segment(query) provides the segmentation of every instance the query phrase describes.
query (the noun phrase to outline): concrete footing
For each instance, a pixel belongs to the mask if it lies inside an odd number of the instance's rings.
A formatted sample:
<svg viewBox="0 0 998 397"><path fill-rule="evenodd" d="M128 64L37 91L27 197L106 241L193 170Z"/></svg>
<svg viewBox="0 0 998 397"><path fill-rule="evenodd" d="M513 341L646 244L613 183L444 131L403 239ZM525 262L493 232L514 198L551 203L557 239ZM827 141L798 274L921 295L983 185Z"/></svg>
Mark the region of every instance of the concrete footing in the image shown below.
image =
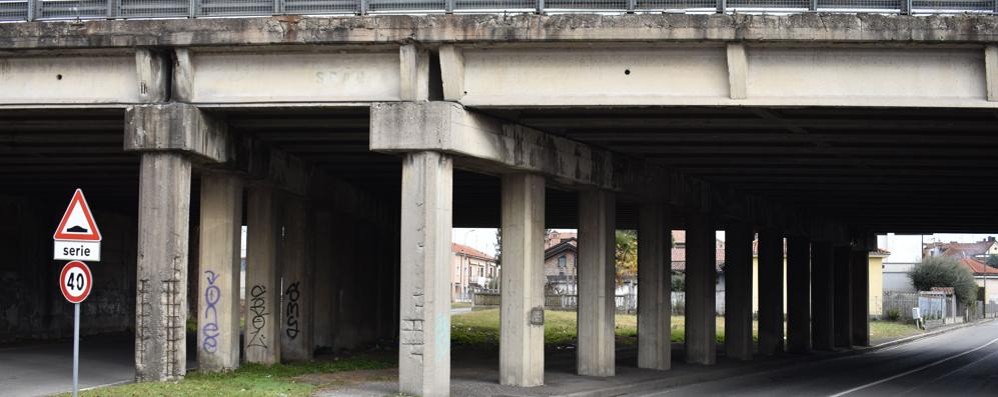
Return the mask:
<svg viewBox="0 0 998 397"><path fill-rule="evenodd" d="M710 365L716 363L716 258L715 231L709 215L691 212L687 219L686 301L685 350L685 362Z"/></svg>
<svg viewBox="0 0 998 397"><path fill-rule="evenodd" d="M671 363L671 262L669 245L667 237L671 234L666 222L665 205L660 203L649 203L641 206L640 211L638 238L638 368L665 370L670 369Z"/></svg>
<svg viewBox="0 0 998 397"><path fill-rule="evenodd" d="M726 287L725 296L725 351L727 356L733 358L741 360L751 360L753 353L752 283L752 242L754 238L754 232L748 224L738 223L733 223L725 231L725 283Z"/></svg>
<svg viewBox="0 0 998 397"><path fill-rule="evenodd" d="M277 261L278 244L280 236L280 228L276 212L276 206L273 189L269 187L254 186L248 189L247 212L247 259L246 282L246 305L244 345L245 360L250 363L273 364L280 362L280 323L281 313L280 300L281 294L280 273Z"/></svg>
<svg viewBox="0 0 998 397"><path fill-rule="evenodd" d="M425 151L406 154L402 162L401 239L399 387L400 393L426 397L447 396L450 392L450 287L453 180L453 160L448 156L434 152Z"/></svg>
<svg viewBox="0 0 998 397"><path fill-rule="evenodd" d="M187 298L191 161L182 154L173 152L148 152L141 155L139 191L136 327L136 344L135 349L136 379L140 381L159 381L180 379L186 374L186 324L188 304Z"/></svg>
<svg viewBox="0 0 998 397"><path fill-rule="evenodd" d="M197 309L197 358L199 371L214 372L231 370L239 367L240 357L240 252L242 216L243 183L234 174L206 172L201 175L200 201L199 258L198 265L199 289Z"/></svg>
<svg viewBox="0 0 998 397"><path fill-rule="evenodd" d="M826 242L813 242L812 247L811 259L812 279L812 334L813 348L817 350L829 351L834 349L835 344L834 333L834 288L833 255L832 246Z"/></svg>
<svg viewBox="0 0 998 397"><path fill-rule="evenodd" d="M795 353L807 353L812 349L811 341L812 332L811 325L811 243L806 237L792 236L787 239L787 304L787 351Z"/></svg>
<svg viewBox="0 0 998 397"><path fill-rule="evenodd" d="M591 190L579 194L578 254L578 330L577 371L579 375L600 376L613 376L615 372L615 326L614 322L615 308L615 270L614 266L615 238L615 199L613 191Z"/></svg>
<svg viewBox="0 0 998 397"><path fill-rule="evenodd" d="M767 356L783 352L784 348L784 307L783 302L784 280L784 261L783 238L781 234L770 230L759 231L758 257L758 353Z"/></svg>
<svg viewBox="0 0 998 397"><path fill-rule="evenodd" d="M500 385L538 386L544 383L544 260L544 232L545 180L541 175L520 173L502 176L502 229L503 258L500 338Z"/></svg>

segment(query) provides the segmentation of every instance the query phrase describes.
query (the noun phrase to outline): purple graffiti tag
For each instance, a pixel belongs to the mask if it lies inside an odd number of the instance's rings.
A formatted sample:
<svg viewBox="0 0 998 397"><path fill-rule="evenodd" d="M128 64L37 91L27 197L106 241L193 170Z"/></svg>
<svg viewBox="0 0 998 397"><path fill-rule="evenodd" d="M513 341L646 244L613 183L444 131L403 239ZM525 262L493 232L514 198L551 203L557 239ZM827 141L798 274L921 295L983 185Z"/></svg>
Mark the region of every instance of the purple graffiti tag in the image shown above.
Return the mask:
<svg viewBox="0 0 998 397"><path fill-rule="evenodd" d="M220 277L212 271L206 271L208 286L205 290L204 297L206 304L204 312L205 323L202 328L202 337L203 335L202 347L206 352L213 353L217 351L218 343L217 338L220 334L217 322L218 318L216 306L221 298L221 289L213 283Z"/></svg>

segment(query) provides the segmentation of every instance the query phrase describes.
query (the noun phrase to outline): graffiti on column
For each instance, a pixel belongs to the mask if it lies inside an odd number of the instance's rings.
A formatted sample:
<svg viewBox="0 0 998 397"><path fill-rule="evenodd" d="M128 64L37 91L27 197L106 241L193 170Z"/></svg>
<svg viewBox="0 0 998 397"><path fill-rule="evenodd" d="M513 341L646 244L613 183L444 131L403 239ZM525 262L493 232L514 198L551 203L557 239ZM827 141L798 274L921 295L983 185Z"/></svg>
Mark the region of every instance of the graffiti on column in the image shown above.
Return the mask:
<svg viewBox="0 0 998 397"><path fill-rule="evenodd" d="M290 283L285 293L287 297L286 318L287 318L286 325L286 333L291 339L295 339L300 332L298 319L299 315L299 305L298 301L300 297L299 284L300 282Z"/></svg>
<svg viewBox="0 0 998 397"><path fill-rule="evenodd" d="M254 285L251 290L250 312L251 316L249 333L250 338L246 347L259 347L264 349L268 348L266 336L262 331L267 321L266 317L270 314L266 310L266 287L262 285Z"/></svg>
<svg viewBox="0 0 998 397"><path fill-rule="evenodd" d="M206 305L205 304L204 315L205 323L202 328L203 341L202 342L202 348L209 353L213 353L217 351L218 343L217 338L219 335L219 327L217 323L218 318L216 306L221 297L221 292L219 287L215 283L219 276L211 271L206 271L208 285L205 290L204 297Z"/></svg>

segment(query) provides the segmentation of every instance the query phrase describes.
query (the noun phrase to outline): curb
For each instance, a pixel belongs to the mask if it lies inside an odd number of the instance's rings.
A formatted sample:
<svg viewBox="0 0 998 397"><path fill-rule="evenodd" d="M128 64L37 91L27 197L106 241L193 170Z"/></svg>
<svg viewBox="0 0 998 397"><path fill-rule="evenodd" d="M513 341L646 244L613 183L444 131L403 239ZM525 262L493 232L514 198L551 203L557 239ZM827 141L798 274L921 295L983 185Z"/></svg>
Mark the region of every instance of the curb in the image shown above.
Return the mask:
<svg viewBox="0 0 998 397"><path fill-rule="evenodd" d="M656 390L675 386L700 383L711 379L724 378L745 375L756 375L799 364L801 360L781 360L754 366L753 367L761 370L748 373L742 368L723 370L702 374L694 374L670 378L650 380L626 385L614 386L596 390L591 390L559 395L553 397L610 397L645 391ZM869 353L946 333L952 331L997 320L992 318L945 327L933 331L898 339L867 347L859 347L848 350L833 352L816 356L796 356L807 362L814 362Z"/></svg>

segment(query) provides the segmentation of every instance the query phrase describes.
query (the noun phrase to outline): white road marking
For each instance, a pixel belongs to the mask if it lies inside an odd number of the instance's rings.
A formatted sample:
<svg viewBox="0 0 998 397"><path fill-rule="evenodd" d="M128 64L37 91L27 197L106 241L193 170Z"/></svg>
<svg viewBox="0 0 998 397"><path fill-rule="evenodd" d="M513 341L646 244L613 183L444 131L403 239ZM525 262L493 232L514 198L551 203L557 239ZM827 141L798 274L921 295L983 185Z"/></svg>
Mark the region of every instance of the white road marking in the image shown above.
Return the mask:
<svg viewBox="0 0 998 397"><path fill-rule="evenodd" d="M830 396L831 397L838 397L875 386L910 374L918 372L923 370L966 355L980 350L997 342L998 342L998 338L996 338L980 346L962 353L951 356L922 366L899 374L847 390Z"/></svg>

